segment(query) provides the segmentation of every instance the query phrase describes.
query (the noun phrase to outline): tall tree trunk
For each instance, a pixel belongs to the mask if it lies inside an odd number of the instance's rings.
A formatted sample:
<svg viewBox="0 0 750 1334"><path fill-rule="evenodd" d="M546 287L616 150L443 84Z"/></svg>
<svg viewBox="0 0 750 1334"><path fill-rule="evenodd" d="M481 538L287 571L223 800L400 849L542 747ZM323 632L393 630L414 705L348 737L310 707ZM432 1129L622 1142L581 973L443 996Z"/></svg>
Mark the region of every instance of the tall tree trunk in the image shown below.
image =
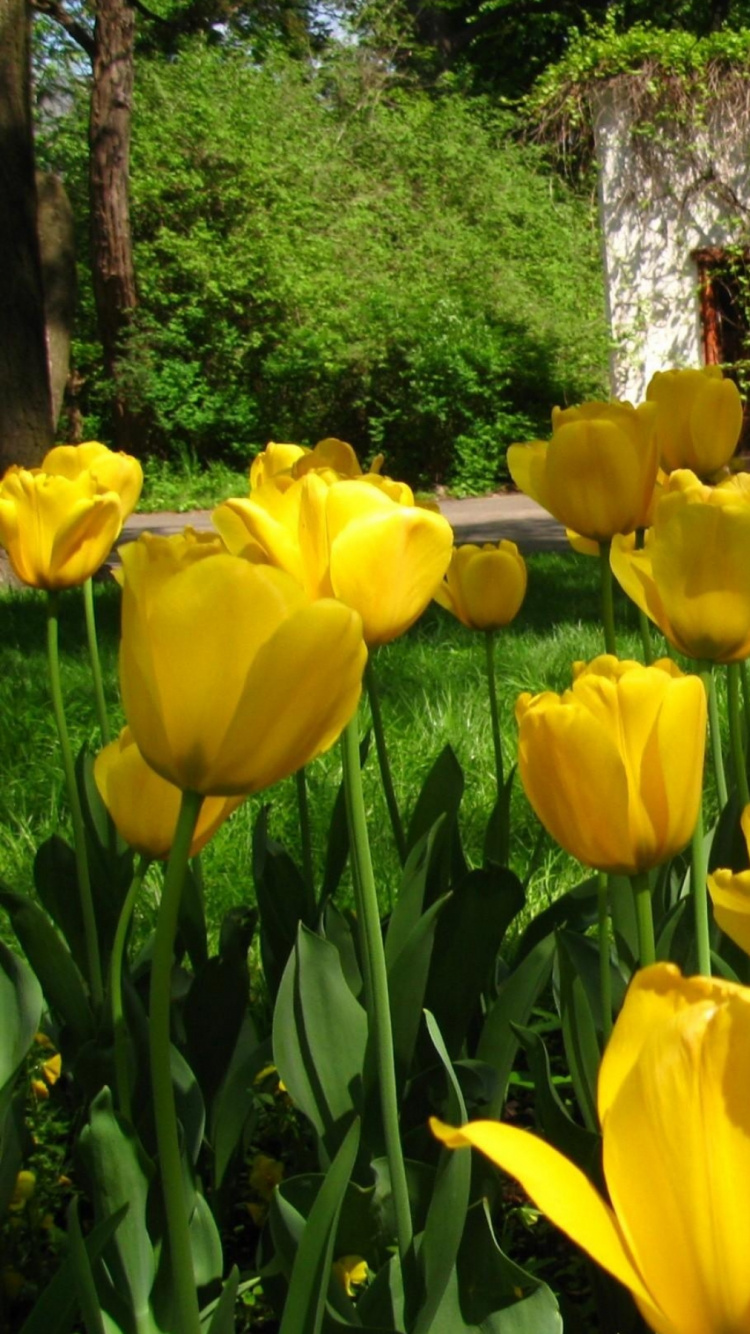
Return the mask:
<svg viewBox="0 0 750 1334"><path fill-rule="evenodd" d="M135 14L126 0L97 0L94 38L93 73L89 133L90 155L90 194L93 284L105 369L114 384L115 440L117 447L132 450L135 446L133 421L118 383L118 351L137 297L132 252L129 206L129 164L134 58Z"/></svg>
<svg viewBox="0 0 750 1334"><path fill-rule="evenodd" d="M44 304L37 226L37 209L31 115L30 80L30 18L27 0L0 0L0 251L3 275L0 285L0 475L12 462L35 466L53 442L53 427L46 344Z"/></svg>

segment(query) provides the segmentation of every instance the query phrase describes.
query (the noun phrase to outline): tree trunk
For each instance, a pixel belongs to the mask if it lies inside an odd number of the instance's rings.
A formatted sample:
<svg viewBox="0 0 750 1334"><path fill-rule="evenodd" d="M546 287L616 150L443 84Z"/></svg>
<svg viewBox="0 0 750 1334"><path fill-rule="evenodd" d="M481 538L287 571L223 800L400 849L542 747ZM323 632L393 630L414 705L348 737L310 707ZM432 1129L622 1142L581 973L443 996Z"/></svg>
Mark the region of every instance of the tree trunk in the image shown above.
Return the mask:
<svg viewBox="0 0 750 1334"><path fill-rule="evenodd" d="M44 301L38 237L30 90L30 18L27 0L0 0L0 251L3 273L0 285L0 475L11 462L34 467L54 441L45 331Z"/></svg>
<svg viewBox="0 0 750 1334"><path fill-rule="evenodd" d="M114 384L115 446L133 451L133 422L118 382L118 356L122 339L137 298L132 252L129 206L129 163L134 59L135 15L127 0L97 0L94 38L93 73L89 133L90 155L90 195L93 285L105 370Z"/></svg>

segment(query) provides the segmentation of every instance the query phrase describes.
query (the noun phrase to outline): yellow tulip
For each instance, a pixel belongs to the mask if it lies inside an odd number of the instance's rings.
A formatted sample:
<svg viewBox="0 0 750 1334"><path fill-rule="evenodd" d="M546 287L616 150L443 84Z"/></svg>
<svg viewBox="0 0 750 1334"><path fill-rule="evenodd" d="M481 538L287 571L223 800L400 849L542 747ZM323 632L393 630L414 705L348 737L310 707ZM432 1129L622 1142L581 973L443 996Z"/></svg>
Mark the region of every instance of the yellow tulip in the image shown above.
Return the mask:
<svg viewBox="0 0 750 1334"><path fill-rule="evenodd" d="M133 738L130 728L124 727L117 739L104 748L97 756L94 765L94 776L98 790L121 837L138 852L152 859L165 859L169 856L177 823L181 800L180 790L162 777L146 763ZM202 804L190 849L190 857L201 851L217 830L242 801L241 797L207 797Z"/></svg>
<svg viewBox="0 0 750 1334"><path fill-rule="evenodd" d="M282 487L311 471L318 471L329 475L331 479L360 477L362 470L354 450L347 442L331 437L318 442L313 449L294 444L270 442L262 452L254 459L250 469L250 488L253 492L269 481L281 482ZM379 455L372 470L377 473L383 457Z"/></svg>
<svg viewBox="0 0 750 1334"><path fill-rule="evenodd" d="M108 555L120 531L122 521L120 500L114 492L102 492L88 469L74 479L13 467L6 472L0 484L0 543L6 550L15 573L28 585L49 590L58 590L81 584L97 571Z"/></svg>
<svg viewBox="0 0 750 1334"><path fill-rule="evenodd" d="M662 466L665 470L688 469L703 477L709 476L725 465L733 455L742 429L743 411L739 391L732 381L724 378L720 367L712 365L697 369L673 370L655 373L647 387L647 401L656 404L654 432Z"/></svg>
<svg viewBox="0 0 750 1334"><path fill-rule="evenodd" d="M572 688L563 694L520 695L515 709L519 727L519 770L525 791L539 819L558 843L585 865L601 870L632 875L654 868L684 847L693 833L700 805L706 725L705 689L697 676L686 676L667 658L648 667L606 655L578 667Z"/></svg>
<svg viewBox="0 0 750 1334"><path fill-rule="evenodd" d="M739 872L718 868L708 878L708 886L713 904L714 916L720 929L749 955L750 953L750 869ZM750 806L745 806L741 818L741 825L750 858Z"/></svg>
<svg viewBox="0 0 750 1334"><path fill-rule="evenodd" d="M635 409L628 403L589 402L574 408L552 410L553 439L509 446L507 458L509 471L516 485L574 533L599 542L607 542L616 534L626 534L645 525L658 470L658 455L653 433L654 405L644 404Z"/></svg>
<svg viewBox="0 0 750 1334"><path fill-rule="evenodd" d="M414 623L434 594L450 561L453 533L445 518L417 506L399 503L382 487L361 479L335 481L312 470L283 491L271 483L254 491L248 499L231 499L214 511L213 521L229 550L257 561L264 552L266 560L291 574L310 598L335 597L361 614L366 644L374 646L392 641Z"/></svg>
<svg viewBox="0 0 750 1334"><path fill-rule="evenodd" d="M115 492L120 498L123 522L136 509L143 485L143 472L140 462L134 457L123 452L114 452L101 443L92 441L77 445L57 445L45 455L40 470L51 475L64 476L74 481L83 470L88 470L94 478L100 490L107 492Z"/></svg>
<svg viewBox="0 0 750 1334"><path fill-rule="evenodd" d="M436 601L470 629L483 630L495 630L509 624L515 617L524 599L527 585L527 572L525 563L515 543L504 540L496 545L485 544L481 547L473 544L465 544L454 548L447 574L434 595Z"/></svg>
<svg viewBox="0 0 750 1334"><path fill-rule="evenodd" d="M603 1137L603 1168L610 1204L600 1195L584 1174L553 1147L531 1133L493 1121L476 1121L456 1130L433 1120L433 1131L450 1149L473 1145L518 1179L537 1206L597 1262L631 1291L646 1322L658 1334L750 1334L750 1267L747 1262L747 1239L750 1234L750 1047L750 989L718 979L684 978L672 964L656 964L636 974L603 1057L599 1078L598 1107Z"/></svg>
<svg viewBox="0 0 750 1334"><path fill-rule="evenodd" d="M251 492L274 478L285 475L291 475L291 470L294 463L310 451L305 447L289 443L269 442L265 449L255 457L250 468L250 486Z"/></svg>
<svg viewBox="0 0 750 1334"><path fill-rule="evenodd" d="M169 539L146 535L122 548L123 588L120 675L124 710L134 738L147 763L176 787L205 795L245 795L262 789L295 771L332 745L357 708L366 656L359 616L333 599L310 604L294 581L282 570L252 564L220 550L218 539L200 542L188 534Z"/></svg>
<svg viewBox="0 0 750 1334"><path fill-rule="evenodd" d="M618 538L612 544L611 562L613 573L629 597L655 622L674 646L692 658L723 662L736 662L750 656L750 495L730 485L713 488L703 485L693 473L681 470L670 474L655 510L653 526L647 533L643 550L628 550Z"/></svg>

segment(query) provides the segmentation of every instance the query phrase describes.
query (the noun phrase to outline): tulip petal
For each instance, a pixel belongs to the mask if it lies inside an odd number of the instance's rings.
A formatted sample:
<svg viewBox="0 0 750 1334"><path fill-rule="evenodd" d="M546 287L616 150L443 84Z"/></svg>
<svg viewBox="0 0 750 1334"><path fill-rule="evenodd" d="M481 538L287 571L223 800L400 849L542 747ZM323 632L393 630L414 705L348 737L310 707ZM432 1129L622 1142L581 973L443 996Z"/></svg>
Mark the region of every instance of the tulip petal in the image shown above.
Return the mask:
<svg viewBox="0 0 750 1334"><path fill-rule="evenodd" d="M707 879L713 905L715 919L720 929L746 953L750 955L750 871L735 873L726 869L718 869Z"/></svg>
<svg viewBox="0 0 750 1334"><path fill-rule="evenodd" d="M497 1165L517 1179L538 1208L611 1274L626 1286L647 1306L651 1306L650 1296L634 1265L614 1214L580 1169L542 1139L528 1132L495 1121L474 1121L456 1130L431 1117L430 1126L434 1134L449 1148L474 1147L486 1154Z"/></svg>
<svg viewBox="0 0 750 1334"><path fill-rule="evenodd" d="M526 565L516 551L498 549L481 550L466 566L463 576L463 599L469 624L479 630L505 627L515 617L524 599L527 583Z"/></svg>
<svg viewBox="0 0 750 1334"><path fill-rule="evenodd" d="M675 644L675 635L654 578L652 567L652 545L649 541L643 549L634 549L624 537L616 536L611 543L610 563L614 576L626 594L658 627L671 642Z"/></svg>
<svg viewBox="0 0 750 1334"><path fill-rule="evenodd" d="M383 501L377 512L348 523L331 542L330 575L333 594L362 615L365 641L370 647L388 643L409 628L423 611L437 590L450 561L453 539L451 527L444 518L428 511L396 505L365 484L346 483L354 488L358 485Z"/></svg>
<svg viewBox="0 0 750 1334"><path fill-rule="evenodd" d="M74 506L55 532L51 548L49 588L63 588L83 582L99 569L114 545L122 526L122 510L118 497L112 492L95 496L89 501L81 500Z"/></svg>
<svg viewBox="0 0 750 1334"><path fill-rule="evenodd" d="M648 445L644 448L638 435L607 419L592 421L584 419L565 423L554 434L547 453L545 483L551 512L566 526L586 537L608 542L614 534L631 532L641 523L656 477L656 451Z"/></svg>
<svg viewBox="0 0 750 1334"><path fill-rule="evenodd" d="M254 661L230 731L225 735L210 782L211 790L249 793L261 790L291 772L296 771L332 745L355 712L361 691L361 680L367 656L361 635L361 623L357 613L331 599L322 599L291 614L259 650Z"/></svg>
<svg viewBox="0 0 750 1334"><path fill-rule="evenodd" d="M604 1170L612 1204L635 1263L658 1308L666 1312L681 1334L746 1330L750 1316L750 1269L747 1263L747 1239L750 1234L750 1107L746 1094L750 1083L750 992L723 983L723 995L689 1005L651 1030L609 1110L604 1133Z"/></svg>
<svg viewBox="0 0 750 1334"><path fill-rule="evenodd" d="M552 513L546 479L546 471L547 453L549 446L547 442L538 440L524 444L512 444L507 451L507 465L512 479L518 489Z"/></svg>
<svg viewBox="0 0 750 1334"><path fill-rule="evenodd" d="M248 547L252 554L254 543L265 552L269 562L293 576L301 587L305 587L305 573L300 557L298 541L299 492L296 488L284 493L271 483L254 490L250 498L231 498L212 512L212 521L230 551L244 556ZM243 542L239 524L243 524L246 531Z"/></svg>
<svg viewBox="0 0 750 1334"><path fill-rule="evenodd" d="M677 647L694 657L723 662L736 661L750 655L750 505L740 499L726 503L703 503L679 492L662 497L657 513L657 535L652 545L652 569ZM733 493L721 492L723 498Z"/></svg>
<svg viewBox="0 0 750 1334"><path fill-rule="evenodd" d="M703 475L713 473L727 463L733 454L742 429L743 415L742 401L736 385L729 379L705 378L700 394L696 395L690 414L690 430L696 459L700 464L700 470Z"/></svg>

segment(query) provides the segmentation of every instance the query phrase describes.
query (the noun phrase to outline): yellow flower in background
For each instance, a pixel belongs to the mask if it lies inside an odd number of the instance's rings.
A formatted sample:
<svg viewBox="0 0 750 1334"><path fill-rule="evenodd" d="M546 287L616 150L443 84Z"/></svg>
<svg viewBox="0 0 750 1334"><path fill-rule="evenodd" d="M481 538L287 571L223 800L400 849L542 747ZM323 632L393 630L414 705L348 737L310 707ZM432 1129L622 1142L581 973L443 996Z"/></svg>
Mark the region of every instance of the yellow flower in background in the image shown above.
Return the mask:
<svg viewBox="0 0 750 1334"><path fill-rule="evenodd" d="M597 1104L603 1135L603 1168L610 1205L577 1167L536 1135L498 1122L477 1121L455 1130L433 1120L432 1130L450 1149L472 1144L518 1180L538 1207L597 1262L631 1291L646 1322L659 1334L750 1334L750 1266L746 1263L750 1225L750 989L717 979L683 978L672 964L656 964L636 974L601 1062Z"/></svg>
<svg viewBox="0 0 750 1334"><path fill-rule="evenodd" d="M108 555L121 529L122 519L120 500L115 491L102 492L89 470L82 471L76 479L13 467L5 473L0 485L0 543L6 550L15 573L29 586L54 591L82 584L98 570Z"/></svg>
<svg viewBox="0 0 750 1334"><path fill-rule="evenodd" d="M254 458L250 468L250 490L254 490L275 478L290 475L293 464L308 452L305 447L290 443L269 442L265 449Z"/></svg>
<svg viewBox="0 0 750 1334"><path fill-rule="evenodd" d="M495 545L489 544L482 545L466 544L454 548L449 568L443 581L434 595L437 602L451 613L468 628L479 630L494 630L509 624L517 614L525 596L527 585L527 572L525 563L515 543L504 540Z"/></svg>
<svg viewBox="0 0 750 1334"><path fill-rule="evenodd" d="M344 1255L332 1263L332 1272L349 1298L355 1297L358 1289L367 1283L369 1275L368 1265L365 1259L358 1255Z"/></svg>
<svg viewBox="0 0 750 1334"><path fill-rule="evenodd" d="M100 490L106 492L115 492L120 498L123 521L132 513L138 504L143 484L143 472L140 462L134 457L123 452L115 452L99 442L86 442L79 445L57 445L45 455L39 471L52 475L63 476L74 481L82 471L90 471Z"/></svg>
<svg viewBox="0 0 750 1334"><path fill-rule="evenodd" d="M708 876L708 885L716 921L721 930L748 954L750 954L750 870L735 872L729 869L718 868ZM741 825L750 858L750 806L745 806L741 818Z"/></svg>
<svg viewBox="0 0 750 1334"><path fill-rule="evenodd" d="M635 409L628 403L589 402L573 408L552 410L552 440L510 445L507 457L509 471L516 485L574 533L599 542L607 542L616 534L625 534L645 526L658 471L658 454L653 432L655 405L644 404Z"/></svg>
<svg viewBox="0 0 750 1334"><path fill-rule="evenodd" d="M655 867L683 848L693 834L701 797L706 725L705 689L698 677L685 675L667 658L648 667L604 654L587 665L577 665L573 687L562 694L520 695L515 712L519 725L519 770L526 794L541 823L562 847L590 868L633 875Z"/></svg>
<svg viewBox="0 0 750 1334"><path fill-rule="evenodd" d="M147 764L134 740L130 728L125 727L117 738L98 754L94 763L94 776L98 790L121 837L138 852L152 859L167 859L171 850L181 802L180 790L162 777ZM242 797L207 797L201 807L189 853L191 857L199 853L219 828L241 803Z"/></svg>
<svg viewBox="0 0 750 1334"><path fill-rule="evenodd" d="M228 549L253 561L266 560L291 574L310 599L334 597L361 614L366 642L370 647L389 642L409 628L429 603L449 564L453 541L451 527L441 515L392 498L385 488L362 479L335 481L313 470L283 491L271 484L256 490L248 499L230 499L213 512L213 521Z"/></svg>
<svg viewBox="0 0 750 1334"><path fill-rule="evenodd" d="M205 795L245 795L263 789L300 768L332 745L357 708L366 656L358 614L330 598L310 605L301 589L281 570L255 565L221 551L217 538L202 542L188 535L165 539L147 534L121 549L123 590L120 674L124 711L136 743L148 764L177 787Z"/></svg>
<svg viewBox="0 0 750 1334"><path fill-rule="evenodd" d="M347 443L332 436L317 443L313 449L295 444L270 442L262 452L255 457L250 467L250 491L254 491L270 481L275 481L283 487L312 470L331 476L331 480L379 475L383 459L379 454L372 464L371 474L364 474L354 449Z"/></svg>
<svg viewBox="0 0 750 1334"><path fill-rule="evenodd" d="M23 1210L26 1204L32 1197L36 1188L36 1176L34 1172L27 1170L21 1170L17 1175L12 1195L8 1205L9 1210L13 1212L19 1212Z"/></svg>
<svg viewBox="0 0 750 1334"><path fill-rule="evenodd" d="M725 379L720 368L712 365L697 369L672 370L655 373L647 387L647 401L656 404L654 433L662 467L669 472L678 469L689 469L702 477L709 476L725 465L733 455L741 432L743 416L742 404L738 388L730 379Z"/></svg>
<svg viewBox="0 0 750 1334"><path fill-rule="evenodd" d="M723 486L713 488L702 484L692 471L682 470L672 473L666 481L643 550L629 550L618 538L612 544L611 563L613 573L629 597L652 619L676 648L691 657L719 662L735 662L750 656L750 496L737 487Z"/></svg>
<svg viewBox="0 0 750 1334"><path fill-rule="evenodd" d="M253 1159L249 1177L249 1185L253 1192L266 1202L270 1202L274 1190L280 1183L284 1176L284 1164L280 1161L272 1158L262 1153L257 1153Z"/></svg>

